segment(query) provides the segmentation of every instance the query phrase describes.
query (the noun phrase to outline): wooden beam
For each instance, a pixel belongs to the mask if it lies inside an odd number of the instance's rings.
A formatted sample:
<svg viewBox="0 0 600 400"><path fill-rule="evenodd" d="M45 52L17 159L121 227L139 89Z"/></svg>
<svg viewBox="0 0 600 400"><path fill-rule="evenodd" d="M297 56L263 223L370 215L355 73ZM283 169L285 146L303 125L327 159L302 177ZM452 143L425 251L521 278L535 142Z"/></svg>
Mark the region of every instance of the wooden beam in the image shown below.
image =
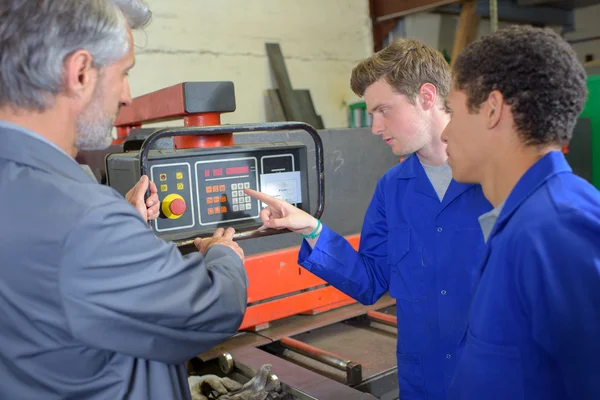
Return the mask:
<svg viewBox="0 0 600 400"><path fill-rule="evenodd" d="M373 28L374 47L374 51L377 52L383 49L383 43L385 39L395 27L397 23L398 19L392 19L394 20L389 20L375 24Z"/></svg>
<svg viewBox="0 0 600 400"><path fill-rule="evenodd" d="M377 3L376 5L377 0L369 0L370 15L372 23L373 49L374 52L378 52L383 48L383 44L384 40L387 36L393 29L397 23L396 19L386 21L381 23L377 22L377 14L378 16Z"/></svg>
<svg viewBox="0 0 600 400"><path fill-rule="evenodd" d="M458 0L374 0L372 1L375 12L374 18L377 22L381 22L396 18L396 19L410 14L424 11L448 4L456 3Z"/></svg>
<svg viewBox="0 0 600 400"><path fill-rule="evenodd" d="M462 6L459 21L454 43L451 61L453 65L460 52L466 47L475 39L480 18L476 12L477 0L468 0L462 4Z"/></svg>

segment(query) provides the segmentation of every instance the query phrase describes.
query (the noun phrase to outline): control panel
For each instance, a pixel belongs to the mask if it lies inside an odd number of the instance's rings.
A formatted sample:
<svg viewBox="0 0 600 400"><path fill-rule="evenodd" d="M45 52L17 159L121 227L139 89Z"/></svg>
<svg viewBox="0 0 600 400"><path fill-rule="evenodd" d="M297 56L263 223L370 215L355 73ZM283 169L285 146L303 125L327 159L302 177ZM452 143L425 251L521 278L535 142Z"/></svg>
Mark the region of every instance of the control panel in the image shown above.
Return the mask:
<svg viewBox="0 0 600 400"><path fill-rule="evenodd" d="M157 186L160 205L160 216L150 224L158 235L168 240L176 240L202 234L211 233L219 226L232 226L238 230L251 229L260 226L260 210L264 205L244 193L244 189L258 190L291 203L309 212L307 157L306 147L300 143L277 143L279 144L244 145L219 148L151 151L149 159L149 177ZM108 184L124 195L139 179L139 152L129 152L109 155L106 160Z"/></svg>
<svg viewBox="0 0 600 400"><path fill-rule="evenodd" d="M258 190L258 181L259 171L257 167L257 159L253 156L243 158L224 158L216 160L196 161L195 169L198 185L198 189L200 224L205 225L217 224L223 220L231 222L253 219L259 217L259 202L244 194L244 189L248 188Z"/></svg>

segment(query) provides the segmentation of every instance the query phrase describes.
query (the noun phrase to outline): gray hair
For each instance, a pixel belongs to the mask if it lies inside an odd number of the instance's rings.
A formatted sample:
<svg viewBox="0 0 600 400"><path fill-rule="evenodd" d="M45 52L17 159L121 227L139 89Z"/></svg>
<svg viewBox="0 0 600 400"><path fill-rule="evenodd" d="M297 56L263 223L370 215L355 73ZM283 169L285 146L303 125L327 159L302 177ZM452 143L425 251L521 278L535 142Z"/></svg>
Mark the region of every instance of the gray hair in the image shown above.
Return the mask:
<svg viewBox="0 0 600 400"><path fill-rule="evenodd" d="M0 107L10 106L21 109L43 111L53 105L55 96L63 90L64 60L71 54L84 48L92 55L94 66L101 69L125 56L129 50L127 35L127 24L133 29L141 28L150 21L151 12L142 0L37 0L5 0L0 3Z"/></svg>

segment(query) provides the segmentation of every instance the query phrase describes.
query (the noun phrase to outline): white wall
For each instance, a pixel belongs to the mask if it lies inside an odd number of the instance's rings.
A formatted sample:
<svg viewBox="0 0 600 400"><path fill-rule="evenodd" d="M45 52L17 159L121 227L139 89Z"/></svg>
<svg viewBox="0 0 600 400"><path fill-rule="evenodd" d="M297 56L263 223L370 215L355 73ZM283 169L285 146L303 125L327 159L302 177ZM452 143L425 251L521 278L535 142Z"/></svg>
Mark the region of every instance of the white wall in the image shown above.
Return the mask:
<svg viewBox="0 0 600 400"><path fill-rule="evenodd" d="M276 87L266 55L265 42L279 42L282 50L293 87L299 89L310 89L317 112L322 115L326 128L347 126L346 104L358 100L349 87L350 73L355 64L372 53L372 33L367 0L147 0L153 11L153 21L144 31L135 34L137 64L130 76L132 95L137 96L185 81L208 81L229 80L234 82L236 95L237 111L222 116L222 123L262 122L266 120L263 94L265 89Z"/></svg>

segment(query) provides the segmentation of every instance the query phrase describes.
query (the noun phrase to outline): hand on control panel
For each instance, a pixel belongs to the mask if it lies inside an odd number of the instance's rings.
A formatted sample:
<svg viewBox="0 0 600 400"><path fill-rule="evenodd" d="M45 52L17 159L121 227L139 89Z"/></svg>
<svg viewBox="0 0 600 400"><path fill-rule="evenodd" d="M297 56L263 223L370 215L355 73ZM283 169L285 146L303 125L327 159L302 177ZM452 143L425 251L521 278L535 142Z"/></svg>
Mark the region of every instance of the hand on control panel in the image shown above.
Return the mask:
<svg viewBox="0 0 600 400"><path fill-rule="evenodd" d="M282 200L277 199L264 193L249 189L243 189L247 195L267 204L267 207L261 210L260 215L264 228L283 229L288 229L294 232L304 234L310 234L318 227L318 220L311 215L300 209Z"/></svg>
<svg viewBox="0 0 600 400"><path fill-rule="evenodd" d="M148 177L144 175L140 179L136 185L125 195L126 200L136 208L144 220L153 220L157 218L159 214L159 203L157 187L154 182L149 181ZM150 189L150 197L144 201L145 194L149 187Z"/></svg>
<svg viewBox="0 0 600 400"><path fill-rule="evenodd" d="M235 251L242 261L244 261L244 253L240 246L232 240L235 232L234 228L229 227L228 229L219 228L216 230L211 238L198 238L194 240L194 244L199 251L204 255L205 255L209 248L214 245L223 245L228 247Z"/></svg>

